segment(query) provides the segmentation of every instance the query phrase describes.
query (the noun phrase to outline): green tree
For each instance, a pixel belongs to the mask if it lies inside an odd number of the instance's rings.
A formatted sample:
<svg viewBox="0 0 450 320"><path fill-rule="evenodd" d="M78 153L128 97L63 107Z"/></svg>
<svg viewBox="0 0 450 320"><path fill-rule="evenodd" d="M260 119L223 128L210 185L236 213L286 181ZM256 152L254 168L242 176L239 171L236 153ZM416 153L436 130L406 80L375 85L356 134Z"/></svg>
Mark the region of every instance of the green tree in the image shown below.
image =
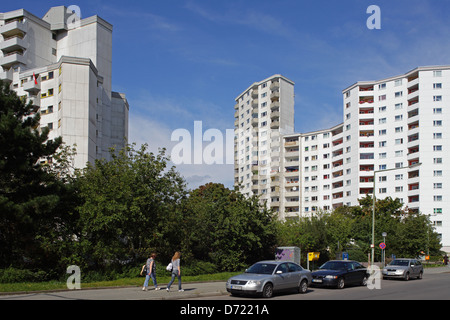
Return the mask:
<svg viewBox="0 0 450 320"><path fill-rule="evenodd" d="M96 160L94 165L88 165L78 180L81 204L78 208L80 219L78 246L78 257L85 257L84 261L93 264L99 268L112 267L118 266L125 261L133 262L137 259L143 259L150 249L155 249L159 251L166 251L172 231L176 232L177 212L177 207L186 195L185 183L182 177L172 168L167 167L169 159L165 155L165 149L161 150L157 155L147 151L147 145L142 145L139 150L135 150L134 145L129 145L124 149L117 152L111 150L112 161Z"/></svg>
<svg viewBox="0 0 450 320"><path fill-rule="evenodd" d="M0 81L0 267L11 266L20 267L24 265L33 266L47 264L52 260L52 252L40 241L39 236L58 227L62 217L57 211L60 204L60 194L63 186L54 175L48 173L40 164L40 160L51 157L62 143L61 137L54 140L48 140L48 128L39 129L40 116L31 103L26 104L24 100L18 97L14 91L10 90L9 85Z"/></svg>
<svg viewBox="0 0 450 320"><path fill-rule="evenodd" d="M245 198L240 192L226 188L222 184L210 183L195 190L190 193L184 208L183 247L184 252L192 259L207 261L214 263L219 270L238 270L261 259L273 257L273 249L275 236L274 221L274 215L265 205L261 205L257 197Z"/></svg>

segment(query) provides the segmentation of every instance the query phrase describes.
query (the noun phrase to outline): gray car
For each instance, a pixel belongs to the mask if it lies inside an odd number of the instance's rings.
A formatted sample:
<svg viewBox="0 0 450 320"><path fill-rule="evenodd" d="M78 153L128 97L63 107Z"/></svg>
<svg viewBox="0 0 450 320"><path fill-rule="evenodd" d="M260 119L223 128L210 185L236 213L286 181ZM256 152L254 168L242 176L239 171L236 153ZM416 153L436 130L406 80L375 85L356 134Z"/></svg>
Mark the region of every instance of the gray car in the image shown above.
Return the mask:
<svg viewBox="0 0 450 320"><path fill-rule="evenodd" d="M419 260L415 259L395 259L388 265L382 270L383 279L394 278L398 278L408 280L413 277L420 279L422 279L423 273L423 265Z"/></svg>
<svg viewBox="0 0 450 320"><path fill-rule="evenodd" d="M273 293L277 291L297 290L300 293L305 293L312 279L310 271L302 268L301 266L293 262L277 261L262 261L253 265L242 274L232 277L227 281L226 286L227 291L234 295L255 294L259 294L266 298L272 297Z"/></svg>

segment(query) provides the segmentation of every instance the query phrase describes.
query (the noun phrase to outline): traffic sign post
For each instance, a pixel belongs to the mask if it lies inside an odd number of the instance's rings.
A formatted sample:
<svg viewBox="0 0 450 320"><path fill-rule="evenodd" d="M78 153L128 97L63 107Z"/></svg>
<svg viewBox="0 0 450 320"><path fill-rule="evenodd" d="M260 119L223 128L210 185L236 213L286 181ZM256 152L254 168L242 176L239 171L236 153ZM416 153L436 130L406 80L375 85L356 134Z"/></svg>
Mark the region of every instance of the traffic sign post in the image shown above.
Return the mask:
<svg viewBox="0 0 450 320"><path fill-rule="evenodd" d="M385 266L385 254L386 244L383 242L379 244L379 246L382 251L382 255L383 267Z"/></svg>

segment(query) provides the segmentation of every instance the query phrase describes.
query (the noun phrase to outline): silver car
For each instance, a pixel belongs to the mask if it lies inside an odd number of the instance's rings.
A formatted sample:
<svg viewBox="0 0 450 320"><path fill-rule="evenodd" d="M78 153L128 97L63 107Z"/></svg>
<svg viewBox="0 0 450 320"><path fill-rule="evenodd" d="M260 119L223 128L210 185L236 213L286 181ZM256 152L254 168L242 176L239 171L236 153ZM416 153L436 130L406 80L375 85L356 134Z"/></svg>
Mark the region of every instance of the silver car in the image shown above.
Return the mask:
<svg viewBox="0 0 450 320"><path fill-rule="evenodd" d="M297 290L300 293L305 293L312 279L310 271L302 268L301 266L293 262L277 261L262 261L253 265L246 270L244 274L232 277L227 281L226 286L227 291L234 295L255 294L259 294L266 298L272 297L273 293L277 291Z"/></svg>
<svg viewBox="0 0 450 320"><path fill-rule="evenodd" d="M423 273L423 266L419 260L413 259L395 259L388 265L384 268L382 272L383 276L383 279L394 278L398 278L408 280L413 277L420 279L422 279Z"/></svg>

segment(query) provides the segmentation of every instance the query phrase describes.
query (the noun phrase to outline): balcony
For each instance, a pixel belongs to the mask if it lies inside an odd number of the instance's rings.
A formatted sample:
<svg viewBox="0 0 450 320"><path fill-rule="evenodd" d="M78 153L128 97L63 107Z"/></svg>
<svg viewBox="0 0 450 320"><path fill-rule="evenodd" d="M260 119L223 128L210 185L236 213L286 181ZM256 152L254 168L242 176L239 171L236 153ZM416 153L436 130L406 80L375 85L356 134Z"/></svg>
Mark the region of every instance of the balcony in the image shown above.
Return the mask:
<svg viewBox="0 0 450 320"><path fill-rule="evenodd" d="M363 138L369 138L374 136L374 131L372 130L361 130L360 133L360 137Z"/></svg>
<svg viewBox="0 0 450 320"><path fill-rule="evenodd" d="M273 90L278 90L280 87L280 83L277 81L273 82L272 81L270 88L270 90L275 91Z"/></svg>
<svg viewBox="0 0 450 320"><path fill-rule="evenodd" d="M277 121L272 121L272 122L270 126L271 129L279 129L280 125L280 124L279 120L275 120Z"/></svg>
<svg viewBox="0 0 450 320"><path fill-rule="evenodd" d="M276 91L272 92L270 97L272 101L278 101L280 97L280 93L279 91Z"/></svg>
<svg viewBox="0 0 450 320"><path fill-rule="evenodd" d="M13 80L13 69L8 69L10 70L0 72L0 80L3 80L4 82L11 83Z"/></svg>
<svg viewBox="0 0 450 320"><path fill-rule="evenodd" d="M271 113L271 117L272 121L274 119L279 119L280 115L280 112L278 111L273 112Z"/></svg>
<svg viewBox="0 0 450 320"><path fill-rule="evenodd" d="M19 63L22 64L26 65L26 59L24 55L24 52L20 50L12 52L6 54L2 57L0 57L0 64L3 68L8 69L9 69L14 65Z"/></svg>
<svg viewBox="0 0 450 320"><path fill-rule="evenodd" d="M0 42L0 50L1 50L5 53L16 51L23 49L27 49L28 45L26 41L20 36L17 35L4 39L4 41Z"/></svg>
<svg viewBox="0 0 450 320"><path fill-rule="evenodd" d="M4 38L8 38L16 35L23 36L27 31L28 27L28 23L26 21L22 21L19 19L15 19L17 20L10 21L8 22L4 25L0 27L0 33Z"/></svg>
<svg viewBox="0 0 450 320"><path fill-rule="evenodd" d="M28 92L32 95L37 95L40 91L40 84L35 82L34 80L29 80L23 84L23 90Z"/></svg>
<svg viewBox="0 0 450 320"><path fill-rule="evenodd" d="M372 104L374 101L374 97L372 96L366 96L364 97L360 97L359 102L360 106L362 104L367 104L365 103Z"/></svg>
<svg viewBox="0 0 450 320"><path fill-rule="evenodd" d="M253 99L257 99L259 96L258 89L253 89L251 95Z"/></svg>
<svg viewBox="0 0 450 320"><path fill-rule="evenodd" d="M280 107L280 103L279 101L275 101L271 103L271 111L279 111Z"/></svg>

